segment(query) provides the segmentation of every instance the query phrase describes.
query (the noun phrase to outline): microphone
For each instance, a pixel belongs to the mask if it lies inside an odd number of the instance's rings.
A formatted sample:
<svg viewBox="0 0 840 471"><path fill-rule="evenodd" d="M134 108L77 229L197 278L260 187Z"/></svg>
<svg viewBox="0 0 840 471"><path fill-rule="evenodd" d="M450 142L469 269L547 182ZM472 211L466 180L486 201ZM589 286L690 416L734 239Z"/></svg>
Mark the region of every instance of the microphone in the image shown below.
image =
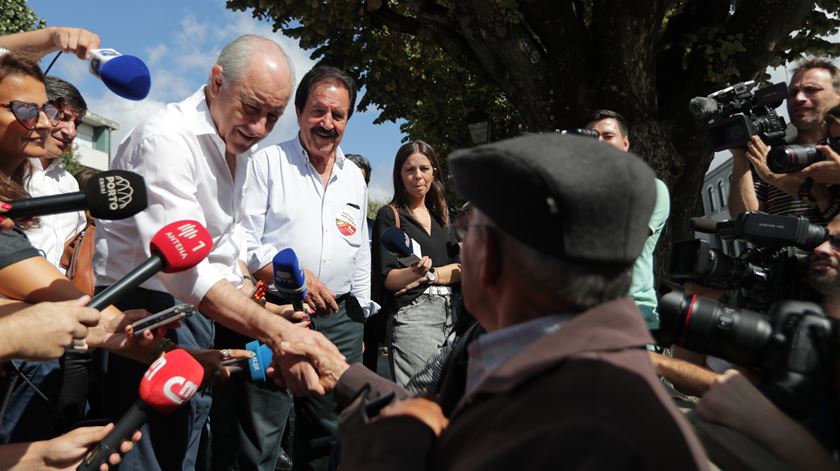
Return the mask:
<svg viewBox="0 0 840 471"><path fill-rule="evenodd" d="M693 217L689 219L690 225L695 231L703 233L711 234L715 234L717 231L718 221L713 220L708 218L700 217Z"/></svg>
<svg viewBox="0 0 840 471"><path fill-rule="evenodd" d="M255 353L253 357L246 359L240 359L234 360L225 365L229 370L231 374L236 374L245 371L246 366L253 382L267 382L266 371L267 367L271 364L273 357L273 352L268 346L261 344L256 339L246 344L245 349Z"/></svg>
<svg viewBox="0 0 840 471"><path fill-rule="evenodd" d="M87 306L100 310L114 303L129 291L134 289L160 271L167 273L173 273L183 271L193 267L208 256L213 246L211 235L199 222L191 220L181 220L166 225L153 236L150 243L151 256L121 279L93 297Z"/></svg>
<svg viewBox="0 0 840 471"><path fill-rule="evenodd" d="M705 120L712 114L716 113L719 109L719 105L717 101L711 98L699 96L691 99L689 105L689 110L696 118Z"/></svg>
<svg viewBox="0 0 840 471"><path fill-rule="evenodd" d="M149 415L157 413L170 414L189 401L201 385L204 374L203 366L184 350L175 349L159 357L144 374L139 387L139 398L119 420L113 430L91 451L77 468L78 471L98 470L101 464L105 463L111 454L118 451L121 443L131 437L135 431L147 421Z"/></svg>
<svg viewBox="0 0 840 471"><path fill-rule="evenodd" d="M414 254L413 245L413 241L405 232L398 228L394 227L388 227L382 233L380 237L380 242L385 250L397 257L400 264L406 267L417 264L420 260L418 256ZM428 270L433 273L435 268Z"/></svg>
<svg viewBox="0 0 840 471"><path fill-rule="evenodd" d="M92 49L89 69L91 73L98 78L114 93L124 98L135 101L144 99L148 95L151 84L150 70L142 60L134 56L121 54L113 49Z"/></svg>
<svg viewBox="0 0 840 471"><path fill-rule="evenodd" d="M277 253L273 259L274 285L277 291L282 295L291 299L293 306L296 311L303 311L303 304L306 294L306 282L305 275L299 264L298 259L293 249L287 248Z"/></svg>
<svg viewBox="0 0 840 471"><path fill-rule="evenodd" d="M147 208L147 196L145 184L143 177L133 172L118 170L111 170L99 173L88 181L83 191L10 201L11 207L3 216L14 218L23 218L78 211L88 209L94 218L111 220L128 218Z"/></svg>

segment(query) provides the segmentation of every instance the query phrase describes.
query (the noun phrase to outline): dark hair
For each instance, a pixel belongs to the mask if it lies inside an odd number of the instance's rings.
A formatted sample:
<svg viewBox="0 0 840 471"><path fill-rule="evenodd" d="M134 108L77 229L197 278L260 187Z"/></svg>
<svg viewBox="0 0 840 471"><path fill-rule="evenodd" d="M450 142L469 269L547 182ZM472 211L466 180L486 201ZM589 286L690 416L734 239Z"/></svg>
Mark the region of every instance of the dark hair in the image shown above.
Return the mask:
<svg viewBox="0 0 840 471"><path fill-rule="evenodd" d="M89 180L94 177L100 173L98 170L88 168L84 168L73 175L77 182L80 188L84 188Z"/></svg>
<svg viewBox="0 0 840 471"><path fill-rule="evenodd" d="M80 118L86 114L87 110L87 104L77 88L69 82L54 76L47 76L45 80L46 89L48 97L51 100L62 98L66 107L70 108L78 113Z"/></svg>
<svg viewBox="0 0 840 471"><path fill-rule="evenodd" d="M587 116L584 122L584 127L591 123L601 121L605 119L616 119L623 137L629 137L629 128L626 120L620 113L606 109L602 109L600 110L595 110Z"/></svg>
<svg viewBox="0 0 840 471"><path fill-rule="evenodd" d="M5 79L11 76L26 76L34 78L44 84L45 76L35 61L28 57L9 52L0 54L0 87L2 87ZM29 194L25 189L25 179L30 173L29 161L25 159L10 175L0 171L0 198L7 201L17 199L28 198ZM32 220L25 221L15 220L17 222L29 226L33 224ZM8 156L0 156L1 159Z"/></svg>
<svg viewBox="0 0 840 471"><path fill-rule="evenodd" d="M364 171L366 184L370 184L369 183L371 176L371 166L369 161L363 156L359 154L345 154L345 157L351 161L363 171Z"/></svg>
<svg viewBox="0 0 840 471"><path fill-rule="evenodd" d="M390 204L400 208L408 209L409 196L404 186L401 174L402 166L411 154L419 153L427 157L433 167L433 181L425 199L425 205L441 222L443 226L447 226L449 222L448 206L445 199L444 188L436 154L430 145L421 140L415 140L402 145L396 154L393 169L393 180L394 194Z"/></svg>
<svg viewBox="0 0 840 471"><path fill-rule="evenodd" d="M796 75L812 69L824 69L830 73L832 80L832 86L836 92L840 92L840 69L836 66L827 58L815 57L799 61L793 70L791 77L795 77Z"/></svg>
<svg viewBox="0 0 840 471"><path fill-rule="evenodd" d="M311 90L314 86L320 83L330 81L335 81L340 83L349 91L349 99L348 119L352 116L355 106L356 95L357 93L355 80L348 74L334 67L325 65L317 65L304 75L296 91L295 98L295 106L298 111L302 111L304 108Z"/></svg>

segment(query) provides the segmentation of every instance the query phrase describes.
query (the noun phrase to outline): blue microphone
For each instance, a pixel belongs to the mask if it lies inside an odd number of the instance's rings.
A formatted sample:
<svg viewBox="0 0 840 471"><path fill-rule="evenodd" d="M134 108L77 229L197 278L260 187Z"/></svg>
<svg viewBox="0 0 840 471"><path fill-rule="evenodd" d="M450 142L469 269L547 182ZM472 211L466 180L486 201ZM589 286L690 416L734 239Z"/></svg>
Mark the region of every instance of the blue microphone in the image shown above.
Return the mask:
<svg viewBox="0 0 840 471"><path fill-rule="evenodd" d="M394 227L389 227L384 230L380 236L380 242L385 250L397 257L401 265L406 266L416 265L420 260L414 253L412 240L405 232L398 228Z"/></svg>
<svg viewBox="0 0 840 471"><path fill-rule="evenodd" d="M98 78L114 93L124 98L137 101L146 98L149 92L151 84L150 71L144 62L135 56L123 55L113 49L94 49L90 51L91 56L89 71Z"/></svg>
<svg viewBox="0 0 840 471"><path fill-rule="evenodd" d="M291 300L295 310L298 311L303 311L303 304L306 294L306 282L305 275L300 265L294 250L290 248L286 248L277 253L273 259L274 285L278 292Z"/></svg>
<svg viewBox="0 0 840 471"><path fill-rule="evenodd" d="M258 340L254 340L245 344L245 349L254 353L253 357L246 359L227 360L221 364L229 370L230 374L238 374L245 371L246 366L252 382L267 382L266 371L273 359L273 352L268 346L261 344Z"/></svg>

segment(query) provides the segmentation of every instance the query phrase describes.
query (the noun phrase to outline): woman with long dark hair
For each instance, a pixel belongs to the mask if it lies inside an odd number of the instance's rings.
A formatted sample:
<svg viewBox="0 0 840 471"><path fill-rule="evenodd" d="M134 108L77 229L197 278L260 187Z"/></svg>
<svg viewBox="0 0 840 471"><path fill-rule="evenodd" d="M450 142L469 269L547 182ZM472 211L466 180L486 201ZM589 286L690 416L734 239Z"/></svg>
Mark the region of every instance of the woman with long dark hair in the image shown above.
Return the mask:
<svg viewBox="0 0 840 471"><path fill-rule="evenodd" d="M394 196L389 204L380 209L376 218L373 235L372 262L374 273L374 286L378 289L385 311L393 313L389 323L389 336L392 364L396 381L403 386L444 341L453 324L452 303L453 286L460 281L460 267L457 240L451 227L437 157L431 146L419 139L403 145L396 154L393 172ZM384 250L379 242L382 232L389 227L398 227L412 239L419 262L410 266L403 266L395 255Z"/></svg>

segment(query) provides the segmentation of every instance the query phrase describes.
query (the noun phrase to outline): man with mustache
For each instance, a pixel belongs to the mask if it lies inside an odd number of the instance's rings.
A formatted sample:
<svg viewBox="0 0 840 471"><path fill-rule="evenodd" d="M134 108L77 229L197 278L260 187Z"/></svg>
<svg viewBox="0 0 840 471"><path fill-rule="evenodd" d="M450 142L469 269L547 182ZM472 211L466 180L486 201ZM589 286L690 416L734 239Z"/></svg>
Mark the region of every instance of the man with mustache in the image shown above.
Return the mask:
<svg viewBox="0 0 840 471"><path fill-rule="evenodd" d="M811 222L823 224L835 214L825 214L832 202L832 197L823 185L815 185L813 180L799 173L787 174L773 174L767 166L766 159L769 148L759 137L753 136L745 149L733 149L733 170L729 201L729 211L733 218L746 211L763 211L768 213L807 217ZM814 144L826 137L825 112L840 103L840 70L827 59L815 58L798 63L788 87L788 109L791 121L799 132L795 144Z"/></svg>
<svg viewBox="0 0 840 471"><path fill-rule="evenodd" d="M321 332L336 345L351 363L361 361L364 318L376 312L378 306L370 300L370 253L367 224L367 187L363 176L356 165L347 158L339 146L355 104L356 82L344 72L333 67L318 65L304 75L295 95L295 105L300 131L292 140L263 149L256 154L249 165L244 197L246 210L242 223L246 236L248 269L271 285L274 279L272 260L278 251L289 248L294 250L306 275L306 302L314 312L310 317L312 328ZM337 418L332 394L321 398L296 398L294 402L296 413L294 460L295 469L327 469ZM276 403L262 408L272 414L276 442L281 436L286 414L276 414L289 400L277 394ZM272 454L277 448L265 445L263 449Z"/></svg>

